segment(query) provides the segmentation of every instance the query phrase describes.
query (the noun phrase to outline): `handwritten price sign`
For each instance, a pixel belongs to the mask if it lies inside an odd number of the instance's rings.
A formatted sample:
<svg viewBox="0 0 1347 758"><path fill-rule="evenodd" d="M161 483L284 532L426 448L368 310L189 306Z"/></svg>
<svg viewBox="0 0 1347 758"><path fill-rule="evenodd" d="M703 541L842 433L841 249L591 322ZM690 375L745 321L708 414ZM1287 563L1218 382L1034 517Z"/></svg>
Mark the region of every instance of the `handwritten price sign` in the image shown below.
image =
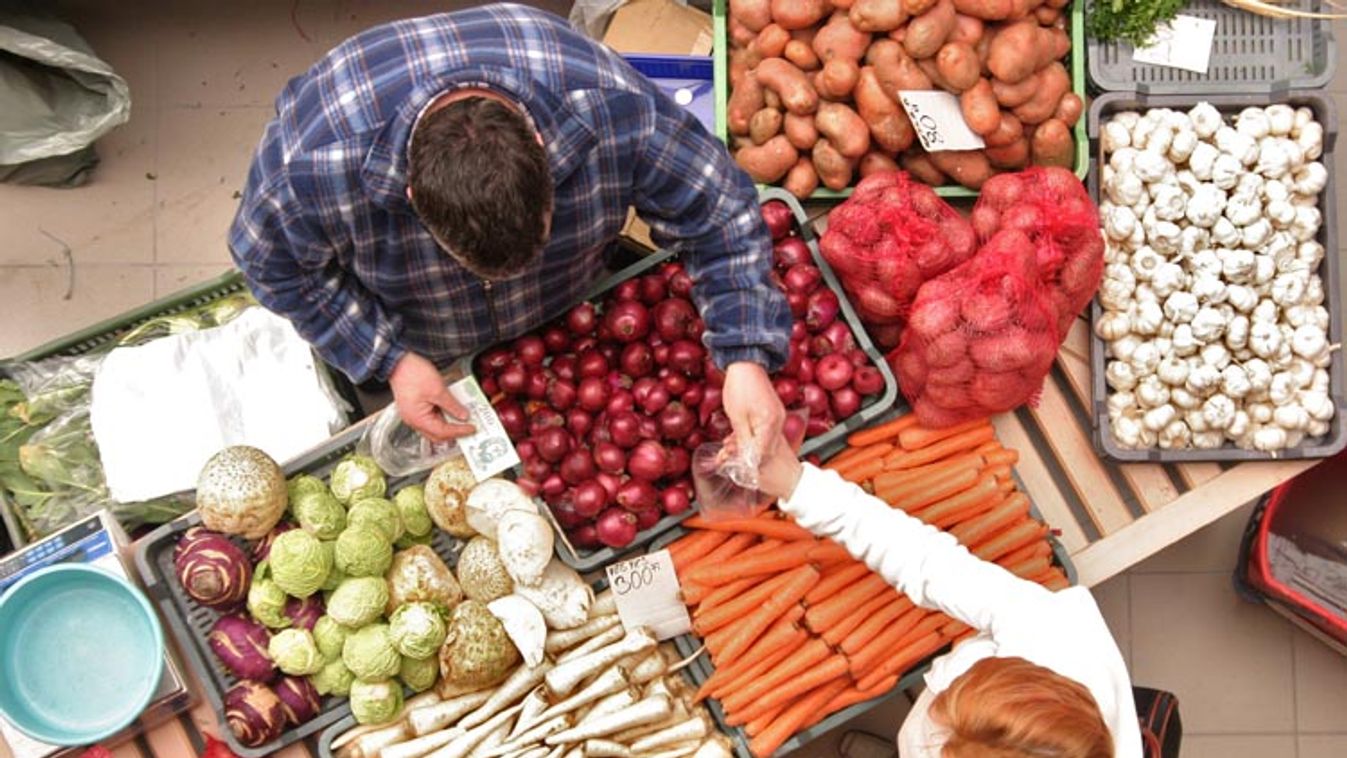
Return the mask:
<svg viewBox="0 0 1347 758"><path fill-rule="evenodd" d="M620 618L624 626L629 629L641 626L649 627L657 638L662 640L688 633L691 629L690 618L680 596L680 589L669 552L662 550L611 565L606 570L607 577L614 594Z"/></svg>
<svg viewBox="0 0 1347 758"><path fill-rule="evenodd" d="M957 95L941 91L899 91L899 99L910 120L923 147L927 152L940 151L965 151L985 148L985 141L970 129L964 120Z"/></svg>

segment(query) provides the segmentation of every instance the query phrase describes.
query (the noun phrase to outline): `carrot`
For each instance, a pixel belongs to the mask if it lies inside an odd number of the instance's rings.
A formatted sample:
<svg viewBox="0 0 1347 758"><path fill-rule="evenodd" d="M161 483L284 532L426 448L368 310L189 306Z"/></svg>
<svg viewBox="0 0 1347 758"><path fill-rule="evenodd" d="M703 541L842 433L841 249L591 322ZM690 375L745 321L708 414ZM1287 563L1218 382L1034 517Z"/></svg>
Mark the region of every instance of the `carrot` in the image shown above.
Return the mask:
<svg viewBox="0 0 1347 758"><path fill-rule="evenodd" d="M999 480L1008 480L1012 478L1013 467L1009 464L998 464L998 465L986 467L983 471L984 473L992 476Z"/></svg>
<svg viewBox="0 0 1347 758"><path fill-rule="evenodd" d="M1027 516L1029 509L1029 499L1022 493L1015 493L990 510L969 521L961 523L948 531L963 545L968 546L975 544L985 537L1007 526L1016 520Z"/></svg>
<svg viewBox="0 0 1347 758"><path fill-rule="evenodd" d="M859 463L873 459L881 459L893 450L894 446L890 443L884 442L860 448L852 448L834 457L825 464L824 469L839 470L853 467Z"/></svg>
<svg viewBox="0 0 1347 758"><path fill-rule="evenodd" d="M690 528L748 534L788 541L811 539L814 535L788 520L779 518L765 518L735 519L719 521L708 521L700 516L692 516L685 521L684 525Z"/></svg>
<svg viewBox="0 0 1347 758"><path fill-rule="evenodd" d="M938 528L948 531L955 526L971 520L1005 502L1007 496L998 490L990 497L986 498L960 510L952 512L940 518L935 519L931 524Z"/></svg>
<svg viewBox="0 0 1347 758"><path fill-rule="evenodd" d="M752 612L770 598L791 580L791 574L787 573L768 578L742 594L717 606L694 615L693 628L702 637Z"/></svg>
<svg viewBox="0 0 1347 758"><path fill-rule="evenodd" d="M846 677L849 671L847 659L841 655L835 654L818 664L810 668L784 685L774 689L755 701L755 705L768 708L791 701L803 693L834 680Z"/></svg>
<svg viewBox="0 0 1347 758"><path fill-rule="evenodd" d="M822 685L795 701L764 729L750 741L750 752L757 758L766 758L772 754L796 732L825 704L848 686L850 680L839 678Z"/></svg>
<svg viewBox="0 0 1347 758"><path fill-rule="evenodd" d="M1019 453L1015 450L1001 448L984 454L984 459L989 466L1007 465L1012 466L1018 462L1019 458Z"/></svg>
<svg viewBox="0 0 1347 758"><path fill-rule="evenodd" d="M700 584L690 583L683 586L683 600L690 605L697 604L695 615L704 613L717 606L742 594L766 578L761 576L755 576L717 587L712 587ZM689 587L693 587L693 591L689 594Z"/></svg>
<svg viewBox="0 0 1347 758"><path fill-rule="evenodd" d="M985 465L982 458L979 454L969 453L944 460L912 468L897 470L886 470L874 478L873 483L875 494L888 502L901 496L906 487L914 483L938 476L948 471L970 467L978 471Z"/></svg>
<svg viewBox="0 0 1347 758"><path fill-rule="evenodd" d="M780 590L780 594L773 595L767 601L734 624L734 634L727 643L722 653L725 661L733 661L743 654L768 626L791 607L797 604L819 579L819 573L811 566L804 566L787 574L788 581Z"/></svg>
<svg viewBox="0 0 1347 758"><path fill-rule="evenodd" d="M699 565L707 564L714 565L720 564L739 554L757 542L757 534L733 534L733 535L719 546L695 561L690 562L687 568L689 570ZM680 576L680 582L684 577Z"/></svg>
<svg viewBox="0 0 1347 758"><path fill-rule="evenodd" d="M705 585L691 582L681 582L680 587L680 595L684 604L690 608L696 607L705 602L706 597L717 588L712 588Z"/></svg>
<svg viewBox="0 0 1347 758"><path fill-rule="evenodd" d="M669 551L677 573L681 573L688 564L707 554L730 537L730 534L697 530L690 533L668 546Z"/></svg>
<svg viewBox="0 0 1347 758"><path fill-rule="evenodd" d="M993 561L1036 540L1042 540L1047 535L1047 527L1038 521L1027 520L993 536L973 548L973 553L984 560Z"/></svg>
<svg viewBox="0 0 1347 758"><path fill-rule="evenodd" d="M975 452L976 452L986 455L992 454L1005 449L998 440L994 439L982 444L975 448Z"/></svg>
<svg viewBox="0 0 1347 758"><path fill-rule="evenodd" d="M886 658L873 670L859 680L857 686L863 689L868 689L875 686L889 677L906 671L923 659L939 650L947 643L948 639L936 631L932 631L903 646L902 650Z"/></svg>
<svg viewBox="0 0 1347 758"><path fill-rule="evenodd" d="M731 692L720 700L726 711L741 711L749 704L754 702L772 690L794 678L833 655L827 644L817 637L811 637L795 654L758 678Z"/></svg>
<svg viewBox="0 0 1347 758"><path fill-rule="evenodd" d="M990 425L988 417L966 421L949 427L934 429L918 426L910 427L900 432L899 441L902 448L906 450L917 450L928 446L934 443L965 432Z"/></svg>
<svg viewBox="0 0 1347 758"><path fill-rule="evenodd" d="M797 634L805 633L804 628L798 623L804 615L804 607L798 604L789 609L766 630L763 634L740 658L717 666L717 673L724 670L730 677L753 666L779 648L788 640Z"/></svg>
<svg viewBox="0 0 1347 758"><path fill-rule="evenodd" d="M998 480L998 489L1004 494L1009 495L1016 491L1017 485L1013 478L1008 478L1006 479Z"/></svg>
<svg viewBox="0 0 1347 758"><path fill-rule="evenodd" d="M886 579L878 574L871 573L840 591L832 597L806 610L805 619L807 627L817 634L820 634L838 623L848 614L877 595L891 588Z"/></svg>
<svg viewBox="0 0 1347 758"><path fill-rule="evenodd" d="M869 689L861 689L854 685L844 690L823 706L820 712L820 719L855 704L881 696L889 692L896 684L898 679L897 675L892 675Z"/></svg>
<svg viewBox="0 0 1347 758"><path fill-rule="evenodd" d="M818 546L818 542L801 540L789 543L772 552L745 557L741 556L733 561L714 564L704 562L686 572L688 580L714 586L719 586L740 579L755 575L777 573L795 568L809 561L810 552Z"/></svg>
<svg viewBox="0 0 1347 758"><path fill-rule="evenodd" d="M855 560L854 556L844 547L828 540L824 540L810 551L807 559L812 563L823 566L840 565L845 565Z"/></svg>
<svg viewBox="0 0 1347 758"><path fill-rule="evenodd" d="M950 619L949 622L940 627L939 632L944 636L952 638L961 634L966 630L971 628L963 622L956 619Z"/></svg>
<svg viewBox="0 0 1347 758"><path fill-rule="evenodd" d="M885 457L886 468L901 469L910 468L946 458L973 448L982 443L991 440L994 436L994 429L989 425L983 425L943 439L916 450L908 451L896 451Z"/></svg>
<svg viewBox="0 0 1347 758"><path fill-rule="evenodd" d="M915 511L910 514L927 523L933 523L942 518L962 511L974 509L987 500L995 498L999 499L995 478L984 474L974 485L921 509ZM692 571L688 577L692 579Z"/></svg>
<svg viewBox="0 0 1347 758"><path fill-rule="evenodd" d="M820 636L831 645L836 646L857 627L893 602L901 595L886 593L880 593L853 610L835 624L822 632Z"/></svg>
<svg viewBox="0 0 1347 758"><path fill-rule="evenodd" d="M840 646L844 653L854 655L883 630L906 614L915 606L905 594L897 597L889 599L885 606L872 614L842 639ZM913 617L911 622L914 626L920 615Z"/></svg>
<svg viewBox="0 0 1347 758"><path fill-rule="evenodd" d="M769 724L776 720L779 716L788 706L784 704L772 709L762 716L749 722L745 725L744 730L751 738L756 736L766 729Z"/></svg>
<svg viewBox="0 0 1347 758"><path fill-rule="evenodd" d="M997 562L1006 565L1019 562L1036 555L1050 556L1052 552L1051 546L1046 540L1032 543L1020 549L1005 556Z"/></svg>
<svg viewBox="0 0 1347 758"><path fill-rule="evenodd" d="M1021 578L1029 579L1040 574L1048 568L1050 564L1048 556L1040 555L1035 555L1014 563L997 561L1008 571Z"/></svg>
<svg viewBox="0 0 1347 758"><path fill-rule="evenodd" d="M833 565L823 572L820 582L805 596L806 605L814 605L832 596L842 588L860 579L871 572L868 566L858 561L850 563Z"/></svg>
<svg viewBox="0 0 1347 758"><path fill-rule="evenodd" d="M884 470L884 458L871 458L846 467L840 467L835 471L846 480L855 483L859 483L872 479Z"/></svg>
<svg viewBox="0 0 1347 758"><path fill-rule="evenodd" d="M905 429L916 426L917 420L914 414L907 414L895 419L853 433L847 437L847 444L854 448L868 446L877 443L891 440L898 435Z"/></svg>
<svg viewBox="0 0 1347 758"><path fill-rule="evenodd" d="M876 635L860 643L854 651L845 651L851 662L852 675L858 678L865 675L877 661L896 645L923 620L934 615L924 609L915 608L906 612L886 628L881 629Z"/></svg>
<svg viewBox="0 0 1347 758"><path fill-rule="evenodd" d="M769 672L799 650L810 638L805 630L800 630L796 636L790 639L779 649L749 668L740 672L734 676L721 679L713 686L707 689L711 682L710 677L697 692L697 700L707 697L719 697L726 692L733 692Z"/></svg>
<svg viewBox="0 0 1347 758"><path fill-rule="evenodd" d="M1053 567L1044 575L1043 575L1034 580L1051 591L1058 591L1068 588L1070 584L1069 580L1061 570Z"/></svg>
<svg viewBox="0 0 1347 758"><path fill-rule="evenodd" d="M977 469L972 466L963 466L939 473L926 480L912 482L903 487L905 491L888 501L890 505L906 512L911 513L968 489L978 482L979 476Z"/></svg>

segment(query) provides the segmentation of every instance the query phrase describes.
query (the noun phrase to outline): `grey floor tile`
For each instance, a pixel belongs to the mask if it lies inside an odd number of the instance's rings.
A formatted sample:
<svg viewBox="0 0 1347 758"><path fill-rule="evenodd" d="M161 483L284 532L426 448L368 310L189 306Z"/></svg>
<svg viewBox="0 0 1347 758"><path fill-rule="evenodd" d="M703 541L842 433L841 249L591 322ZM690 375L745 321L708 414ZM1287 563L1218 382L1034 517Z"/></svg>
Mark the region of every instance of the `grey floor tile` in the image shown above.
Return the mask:
<svg viewBox="0 0 1347 758"><path fill-rule="evenodd" d="M1236 563L1240 541L1254 505L1250 502L1132 568L1133 573L1158 573L1215 572L1232 570Z"/></svg>
<svg viewBox="0 0 1347 758"><path fill-rule="evenodd" d="M1342 758L1347 755L1347 733L1329 735L1300 735L1298 739L1298 758Z"/></svg>
<svg viewBox="0 0 1347 758"><path fill-rule="evenodd" d="M1194 735L1185 733L1181 748L1182 758L1297 758L1296 735Z"/></svg>
<svg viewBox="0 0 1347 758"><path fill-rule="evenodd" d="M147 265L101 265L76 262L72 288L67 266L21 267L0 267L0 303L4 304L5 318L0 318L0 356L13 355L153 300L153 269ZM66 299L67 287L71 296Z"/></svg>
<svg viewBox="0 0 1347 758"><path fill-rule="evenodd" d="M1347 659L1303 631L1293 630L1293 650L1295 659L1297 727L1301 732L1328 732L1347 731Z"/></svg>
<svg viewBox="0 0 1347 758"><path fill-rule="evenodd" d="M1091 591L1116 641L1124 659L1130 667L1132 660L1131 593L1131 577L1127 574L1121 574L1099 585L1092 587Z"/></svg>

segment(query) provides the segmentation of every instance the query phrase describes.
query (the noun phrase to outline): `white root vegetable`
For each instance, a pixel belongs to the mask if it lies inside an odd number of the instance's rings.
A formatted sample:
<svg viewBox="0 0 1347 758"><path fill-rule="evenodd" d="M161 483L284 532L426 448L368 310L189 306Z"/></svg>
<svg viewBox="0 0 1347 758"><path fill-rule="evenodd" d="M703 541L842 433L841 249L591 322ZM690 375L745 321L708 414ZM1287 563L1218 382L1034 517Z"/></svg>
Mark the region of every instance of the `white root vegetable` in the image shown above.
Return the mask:
<svg viewBox="0 0 1347 758"><path fill-rule="evenodd" d="M639 752L644 752L681 742L693 740L699 740L707 735L711 729L705 717L698 715L642 738L632 743L632 749Z"/></svg>
<svg viewBox="0 0 1347 758"><path fill-rule="evenodd" d="M518 585L536 586L542 579L543 573L552 557L554 542L553 533L548 521L535 511L510 510L500 515L497 526L497 536L498 552L507 571ZM473 518L469 509L469 519Z"/></svg>
<svg viewBox="0 0 1347 758"><path fill-rule="evenodd" d="M590 609L590 619L606 616L617 615L617 610L615 596L610 588L598 594L595 598Z"/></svg>
<svg viewBox="0 0 1347 758"><path fill-rule="evenodd" d="M468 730L447 745L430 754L427 758L466 758L480 744L504 725L508 727L511 721L522 709L522 705L516 705L493 715L484 722Z"/></svg>
<svg viewBox="0 0 1347 758"><path fill-rule="evenodd" d="M423 758L436 749L445 745L466 732L463 728L452 727L429 733L405 742L383 748L378 754L380 758Z"/></svg>
<svg viewBox="0 0 1347 758"><path fill-rule="evenodd" d="M703 743L694 754L693 758L732 758L732 751L727 739L722 735L715 735Z"/></svg>
<svg viewBox="0 0 1347 758"><path fill-rule="evenodd" d="M698 743L691 743L671 747L660 751L647 753L641 753L642 758L688 758L696 753L699 747Z"/></svg>
<svg viewBox="0 0 1347 758"><path fill-rule="evenodd" d="M550 629L568 629L581 626L587 621L594 598L593 589L579 574L556 558L552 558L547 564L537 584L533 586L517 586L516 592L534 604L542 613Z"/></svg>
<svg viewBox="0 0 1347 758"><path fill-rule="evenodd" d="M637 702L641 694L637 688L629 687L601 698L585 711L578 721L582 723L623 709Z"/></svg>
<svg viewBox="0 0 1347 758"><path fill-rule="evenodd" d="M550 662L544 661L541 665L534 667L521 665L496 689L480 708L464 717L458 725L464 728L470 729L489 720L508 706L520 703L519 707L523 709L521 701L530 690L537 686L554 667Z"/></svg>
<svg viewBox="0 0 1347 758"><path fill-rule="evenodd" d="M345 747L356 739L366 734L382 729L389 728L376 724L363 724L357 725L337 736L333 741L329 748L335 751Z"/></svg>
<svg viewBox="0 0 1347 758"><path fill-rule="evenodd" d="M574 720L571 714L561 714L545 720L527 729L510 741L499 746L483 754L482 758L494 758L535 744L554 734L564 731L574 726Z"/></svg>
<svg viewBox="0 0 1347 758"><path fill-rule="evenodd" d="M505 741L506 736L511 729L511 722L507 720L490 733L469 753L468 758L486 758Z"/></svg>
<svg viewBox="0 0 1347 758"><path fill-rule="evenodd" d="M600 616L594 616L591 612L591 619L581 626L571 629L550 631L547 635L544 645L544 651L553 654L568 650L603 632L608 630L620 624L620 618L616 614Z"/></svg>
<svg viewBox="0 0 1347 758"><path fill-rule="evenodd" d="M635 755L630 747L614 741L601 739L591 739L585 741L583 746L585 758L634 758Z"/></svg>
<svg viewBox="0 0 1347 758"><path fill-rule="evenodd" d="M344 753L352 758L361 758L365 756L377 756L382 749L405 741L410 735L407 725L400 721L394 724L377 728L360 734L342 747Z"/></svg>
<svg viewBox="0 0 1347 758"><path fill-rule="evenodd" d="M410 711L406 716L413 735L420 736L440 730L457 722L466 715L481 706L491 696L491 691L482 691L463 695L429 706Z"/></svg>
<svg viewBox="0 0 1347 758"><path fill-rule="evenodd" d="M557 657L557 663L564 663L588 654L596 650L607 646L623 638L626 634L625 630L620 624L604 631Z"/></svg>
<svg viewBox="0 0 1347 758"><path fill-rule="evenodd" d="M501 519L506 512L514 510L537 514L537 506L514 482L499 478L491 478L477 484L470 493L465 504L465 511L468 524L479 533L496 540L498 536L497 529Z"/></svg>
<svg viewBox="0 0 1347 758"><path fill-rule="evenodd" d="M541 715L549 708L549 703L542 686L537 686L525 696L521 704L523 706L512 730L507 739L512 740L526 728L541 721Z"/></svg>
<svg viewBox="0 0 1347 758"><path fill-rule="evenodd" d="M669 660L659 651L657 650L642 658L631 668L629 676L633 684L644 684L663 676L669 669Z"/></svg>
<svg viewBox="0 0 1347 758"><path fill-rule="evenodd" d="M569 695L581 682L605 669L622 658L654 648L657 641L648 629L641 627L629 631L623 638L609 645L582 656L557 665L547 672L544 680L550 695L559 699Z"/></svg>
<svg viewBox="0 0 1347 758"><path fill-rule="evenodd" d="M672 704L669 697L662 695L654 695L622 710L562 732L550 736L544 741L549 745L567 744L605 736L627 729L667 718L672 711Z"/></svg>
<svg viewBox="0 0 1347 758"><path fill-rule="evenodd" d="M500 621L511 641L519 651L524 660L526 666L539 666L544 658L544 648L547 631L547 627L542 612L528 600L516 593L492 601L487 606L492 615Z"/></svg>
<svg viewBox="0 0 1347 758"><path fill-rule="evenodd" d="M560 714L569 713L609 695L631 687L628 672L620 665L605 670L591 682L569 697L552 705L539 718L546 719Z"/></svg>

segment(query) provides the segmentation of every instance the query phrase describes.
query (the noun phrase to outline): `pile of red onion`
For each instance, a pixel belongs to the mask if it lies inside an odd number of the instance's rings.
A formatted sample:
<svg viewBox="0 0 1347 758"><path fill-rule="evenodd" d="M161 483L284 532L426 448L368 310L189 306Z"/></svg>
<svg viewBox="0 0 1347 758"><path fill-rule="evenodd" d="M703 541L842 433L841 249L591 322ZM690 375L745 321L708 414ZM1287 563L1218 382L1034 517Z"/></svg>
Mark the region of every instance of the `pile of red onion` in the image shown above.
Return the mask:
<svg viewBox="0 0 1347 758"><path fill-rule="evenodd" d="M520 486L545 500L577 550L626 546L665 516L689 510L693 492L690 474L691 453L703 443L722 439L732 431L720 400L724 376L700 341L705 327L691 300L692 279L679 263L671 262L612 288L597 305L584 302L544 328L478 355L476 373L520 455L523 467ZM771 200L761 208L774 242L775 276L786 294L794 317L788 362L774 377L775 390L787 409L808 408L807 436L817 436L862 408L864 398L884 391L884 378L858 346L840 311L838 296L826 286L788 206Z"/></svg>

